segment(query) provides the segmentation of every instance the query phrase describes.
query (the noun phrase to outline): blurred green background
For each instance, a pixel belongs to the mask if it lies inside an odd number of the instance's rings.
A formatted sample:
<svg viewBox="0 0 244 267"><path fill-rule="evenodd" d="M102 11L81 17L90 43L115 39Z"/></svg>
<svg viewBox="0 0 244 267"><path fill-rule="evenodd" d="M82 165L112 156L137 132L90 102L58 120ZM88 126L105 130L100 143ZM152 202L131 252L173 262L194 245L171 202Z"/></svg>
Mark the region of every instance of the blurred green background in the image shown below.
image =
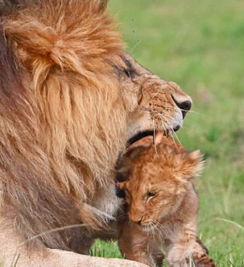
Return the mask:
<svg viewBox="0 0 244 267"><path fill-rule="evenodd" d="M127 51L149 69L163 78L177 82L194 100L193 109L186 118L184 127L177 135L183 145L190 150L201 149L207 160L207 165L204 173L197 183L201 201L199 216L199 235L210 250L210 254L217 262L219 266L227 267L232 266L239 267L244 266L244 110L244 0L238 0L181 0L110 0L110 11L121 24L120 28L123 33L123 38L127 44ZM92 251L94 255L109 257L118 257L119 253L115 244L97 242Z"/></svg>

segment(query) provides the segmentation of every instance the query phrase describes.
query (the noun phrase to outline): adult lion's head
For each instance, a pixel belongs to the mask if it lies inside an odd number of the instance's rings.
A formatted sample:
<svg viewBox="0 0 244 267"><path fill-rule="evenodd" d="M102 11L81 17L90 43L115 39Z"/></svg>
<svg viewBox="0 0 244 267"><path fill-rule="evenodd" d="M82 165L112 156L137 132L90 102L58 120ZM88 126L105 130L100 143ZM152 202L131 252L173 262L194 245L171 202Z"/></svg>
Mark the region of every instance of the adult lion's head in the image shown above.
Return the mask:
<svg viewBox="0 0 244 267"><path fill-rule="evenodd" d="M191 106L191 99L174 82L167 82L154 75L140 65L124 51L119 35L106 12L106 0L10 0L1 8L0 57L0 185L2 193L1 212L8 220L15 220L16 229L26 238L57 227L83 222L95 227L93 207L98 198L113 181L113 168L120 152L124 150L126 144L129 139L137 138L156 129L172 129L176 130L182 126L184 116ZM45 236L38 240L50 247L58 247L65 248L69 246L67 235L62 232L56 232Z"/></svg>

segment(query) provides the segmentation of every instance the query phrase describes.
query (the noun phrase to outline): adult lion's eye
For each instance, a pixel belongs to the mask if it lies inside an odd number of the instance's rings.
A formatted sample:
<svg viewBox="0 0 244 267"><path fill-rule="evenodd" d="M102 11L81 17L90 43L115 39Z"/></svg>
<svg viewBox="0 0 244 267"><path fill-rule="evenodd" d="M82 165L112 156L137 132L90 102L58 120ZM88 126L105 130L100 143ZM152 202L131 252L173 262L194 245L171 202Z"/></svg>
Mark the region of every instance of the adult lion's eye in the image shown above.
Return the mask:
<svg viewBox="0 0 244 267"><path fill-rule="evenodd" d="M147 192L146 196L147 198L148 199L153 197L157 194L156 193L152 192Z"/></svg>
<svg viewBox="0 0 244 267"><path fill-rule="evenodd" d="M130 70L126 69L124 69L124 72L128 78L131 78L131 74Z"/></svg>

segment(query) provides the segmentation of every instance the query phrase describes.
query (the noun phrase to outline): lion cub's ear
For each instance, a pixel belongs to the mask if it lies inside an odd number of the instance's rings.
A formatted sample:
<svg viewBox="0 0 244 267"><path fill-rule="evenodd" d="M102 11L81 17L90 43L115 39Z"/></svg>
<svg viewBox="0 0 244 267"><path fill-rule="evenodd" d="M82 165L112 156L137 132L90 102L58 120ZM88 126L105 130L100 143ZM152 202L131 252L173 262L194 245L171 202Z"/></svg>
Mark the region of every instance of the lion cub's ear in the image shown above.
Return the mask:
<svg viewBox="0 0 244 267"><path fill-rule="evenodd" d="M146 146L144 146L140 145L140 146L135 147L129 150L128 151L125 155L125 159L129 160L132 164L132 161L138 157L141 152L145 150Z"/></svg>
<svg viewBox="0 0 244 267"><path fill-rule="evenodd" d="M128 180L131 172L130 166L128 165L126 166L121 166L121 167L117 169L116 177L116 181L120 183L121 183Z"/></svg>
<svg viewBox="0 0 244 267"><path fill-rule="evenodd" d="M200 150L195 150L197 151L189 152L188 151L188 155L189 159L194 161L194 160L198 161L202 159L202 156Z"/></svg>
<svg viewBox="0 0 244 267"><path fill-rule="evenodd" d="M190 180L191 180L200 175L204 165L203 157L202 156L200 150L196 150L196 151L184 153L183 159L182 160L182 164L180 172L181 172L180 176L185 179Z"/></svg>
<svg viewBox="0 0 244 267"><path fill-rule="evenodd" d="M127 181L129 178L131 174L131 172L133 168L133 163L136 158L138 158L139 154L144 150L144 147L140 146L131 149L126 152L126 154L121 157L117 163L116 168L117 173L116 174L116 181L121 182Z"/></svg>
<svg viewBox="0 0 244 267"><path fill-rule="evenodd" d="M116 195L120 198L125 198L125 191L124 193L125 185L126 181L129 179L130 173L130 165L121 166L119 165L118 164L117 169L115 180Z"/></svg>

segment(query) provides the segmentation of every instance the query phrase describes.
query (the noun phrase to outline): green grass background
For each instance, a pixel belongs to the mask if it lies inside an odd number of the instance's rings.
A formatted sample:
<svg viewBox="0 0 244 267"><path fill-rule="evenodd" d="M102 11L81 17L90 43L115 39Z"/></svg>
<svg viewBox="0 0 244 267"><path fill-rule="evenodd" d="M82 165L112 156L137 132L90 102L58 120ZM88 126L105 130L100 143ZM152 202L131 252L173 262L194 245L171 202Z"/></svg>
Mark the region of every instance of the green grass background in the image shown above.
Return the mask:
<svg viewBox="0 0 244 267"><path fill-rule="evenodd" d="M191 95L194 101L193 111L186 118L184 127L177 136L188 150L201 149L207 159L207 166L203 176L199 178L198 185L201 201L199 216L199 235L210 250L210 255L215 259L220 267L227 267L232 266L239 267L244 266L244 124L244 0L181 0L110 0L110 9L118 21L122 23L120 28L127 43L127 50L140 62L157 74L166 79L176 81L185 91ZM92 254L107 257L120 257L116 245L98 241L92 250Z"/></svg>
<svg viewBox="0 0 244 267"><path fill-rule="evenodd" d="M201 200L199 216L199 235L210 250L210 254L217 262L219 267L244 267L244 261L244 135L244 0L238 0L136 0L110 0L110 9L118 21L122 23L120 28L123 33L123 37L127 44L127 49L130 54L136 57L138 61L157 74L166 79L176 81L191 95L194 101L193 111L186 118L184 127L177 136L188 150L201 149L207 159L207 166L205 172L198 182L198 188ZM91 252L92 255L107 257L121 257L116 244L97 241Z"/></svg>

